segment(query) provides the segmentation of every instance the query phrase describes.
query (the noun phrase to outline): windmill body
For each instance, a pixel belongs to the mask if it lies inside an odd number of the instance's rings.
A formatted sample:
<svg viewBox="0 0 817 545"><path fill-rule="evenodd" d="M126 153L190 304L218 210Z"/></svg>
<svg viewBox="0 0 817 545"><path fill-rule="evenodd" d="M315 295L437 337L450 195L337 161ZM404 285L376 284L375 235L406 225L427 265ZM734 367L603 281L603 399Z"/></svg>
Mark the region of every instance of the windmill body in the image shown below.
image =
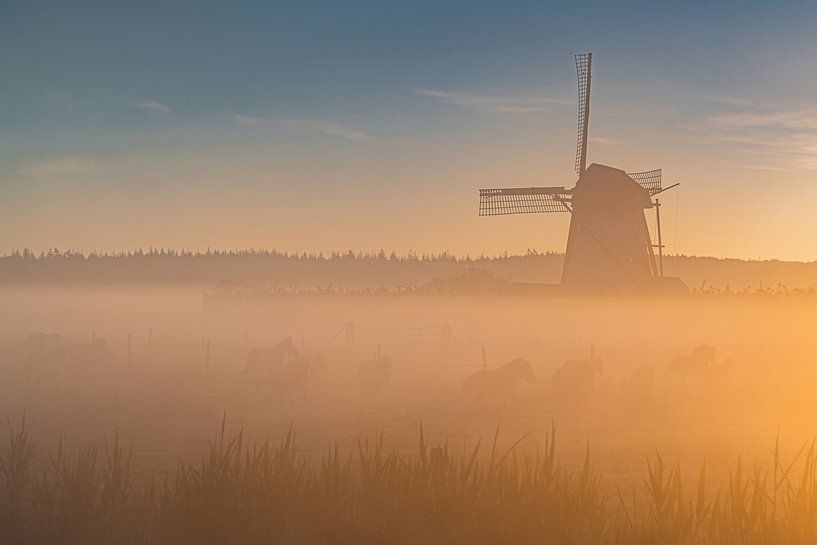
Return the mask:
<svg viewBox="0 0 817 545"><path fill-rule="evenodd" d="M590 103L592 53L576 55L579 97L576 166L578 179L572 189L562 186L480 189L480 216L515 214L568 212L571 216L561 282L563 289L574 291L673 291L686 289L680 279L663 277L663 244L661 238L660 218L658 194L677 185L662 188L662 170L629 173L609 166L593 164L586 168ZM645 213L649 209L656 210L658 244L652 243Z"/></svg>
<svg viewBox="0 0 817 545"><path fill-rule="evenodd" d="M648 286L658 272L644 210L654 207L648 192L623 171L605 165L593 164L585 170L572 191L572 212L562 278L562 285L567 289L576 290L624 290Z"/></svg>

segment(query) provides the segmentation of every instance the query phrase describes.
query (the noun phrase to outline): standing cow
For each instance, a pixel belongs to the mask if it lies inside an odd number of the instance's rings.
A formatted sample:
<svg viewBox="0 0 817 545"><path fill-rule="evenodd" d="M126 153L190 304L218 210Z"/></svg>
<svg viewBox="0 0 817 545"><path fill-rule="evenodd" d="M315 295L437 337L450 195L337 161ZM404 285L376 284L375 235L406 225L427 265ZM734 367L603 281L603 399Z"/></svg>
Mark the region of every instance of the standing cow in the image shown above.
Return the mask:
<svg viewBox="0 0 817 545"><path fill-rule="evenodd" d="M288 358L297 357L299 353L290 335L269 349L254 348L248 352L245 361L245 367L244 372L254 374L264 371L269 371L283 364Z"/></svg>
<svg viewBox="0 0 817 545"><path fill-rule="evenodd" d="M554 372L552 379L552 385L557 396L565 400L580 401L585 399L593 392L595 385L595 377L603 373L603 360L595 354L595 347L592 346L589 358L566 361L563 365Z"/></svg>
<svg viewBox="0 0 817 545"><path fill-rule="evenodd" d="M530 364L527 360L517 358L494 370L483 369L471 375L464 380L462 387L462 398L464 402L484 406L492 401L497 401L504 407L517 389L519 383L524 380L532 384L537 380Z"/></svg>

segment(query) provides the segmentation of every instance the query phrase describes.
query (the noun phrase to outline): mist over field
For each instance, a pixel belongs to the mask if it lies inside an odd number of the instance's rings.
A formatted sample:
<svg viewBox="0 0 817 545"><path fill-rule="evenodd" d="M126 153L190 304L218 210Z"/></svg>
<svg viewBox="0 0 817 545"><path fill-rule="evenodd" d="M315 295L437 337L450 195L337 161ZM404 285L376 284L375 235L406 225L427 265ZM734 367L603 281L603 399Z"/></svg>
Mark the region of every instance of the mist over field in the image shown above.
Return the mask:
<svg viewBox="0 0 817 545"><path fill-rule="evenodd" d="M106 258L105 267L87 261L72 270L69 258L46 258L36 274L10 282L0 290L2 341L2 410L18 423L24 412L34 435L49 447L62 435L69 446L117 433L134 446L134 463L155 473L172 469L180 457L198 455L216 431L223 414L232 428L245 427L256 435L277 437L294 424L305 451L317 456L334 442L349 450L359 434L380 432L399 449L412 449L421 423L428 438L467 446L491 436L498 425L502 444L541 438L557 422L561 456L568 463L580 456L589 440L598 466L613 477L639 480L644 458L656 450L692 469L707 458L713 478L723 478L738 456L762 462L779 431L785 447L793 450L814 433L811 423L814 346L810 341L815 309L812 291L778 290L780 275L759 278L776 289L727 292L713 287L686 296L564 295L524 290L500 273L523 279L552 256L511 257L466 263L444 258L395 261L381 258L312 258L156 256L144 259L143 279L116 278L118 263L138 257ZM290 336L299 356L323 358L307 382L276 374L274 368L246 369L252 349L269 349ZM529 361L535 382L520 378L514 389L468 400L462 389L467 378L483 369L496 370L517 357ZM795 265L701 260L697 275L721 278L723 285L740 286L754 269L792 275ZM712 346L719 377L674 371L670 363L703 345ZM567 361L590 359L591 349L600 361L599 372L560 383L554 377ZM379 385L364 384L359 367L378 356L391 358L390 375ZM239 280L205 284L217 272L244 271ZM78 272L106 270L106 282L88 283ZM229 261L241 259L271 265L240 268ZM187 285L177 280L180 268L198 281ZM54 336L51 340L35 338L39 332ZM64 362L54 345L67 350ZM427 273L441 274L410 283ZM289 280L283 287L270 281Z"/></svg>
<svg viewBox="0 0 817 545"><path fill-rule="evenodd" d="M190 284L171 280L173 273L194 257L165 257L145 268L146 279L88 283L57 260L53 270L37 262L41 275L15 279L1 288L0 411L9 417L10 440L25 438L37 446L31 469L43 482L26 488L40 503L20 507L22 515L46 517L62 531L86 536L96 509L106 509L104 475L115 475L110 453L118 453L130 478L122 494L135 494L156 479L187 487L177 464L238 463L222 436L243 433L248 441L285 441L294 430L298 455L307 468L325 467L327 453L362 464L375 446L409 461L429 447L453 459L474 453L481 464L492 464L497 451L517 461L531 457L567 476L592 470L593 499L616 516L589 509L565 518L565 532L595 541L601 535L577 530L597 516L607 526L604 539L612 539L629 509L648 509L657 491L642 481L649 463L678 464L677 484L693 491L704 483L708 502L734 478L736 463L760 467L802 467L802 447L814 438L814 345L815 295L809 290L754 289L741 292L707 289L680 296L608 294L571 295L523 290L495 271L524 273L526 261L547 260L548 256L511 257L469 264L436 260L381 263L375 258L348 258L351 263L279 258L318 287L273 289L265 282L296 273L272 265L235 281L204 285L209 269ZM98 497L70 519L42 503L42 494L70 485L64 471L87 471L100 476ZM170 535L165 524L150 518L162 542L191 539L210 524L180 517L183 533ZM359 542L368 523L359 521L348 527L321 527ZM175 489L163 502L190 502L204 491ZM135 527L110 519L109 535L141 536ZM735 280L723 275L727 285L739 285L742 269L770 270L769 264L739 263ZM360 275L352 290L319 287L346 284L350 268ZM447 272L398 289L421 271ZM567 499L574 481L566 480L550 493ZM139 499L131 516L145 517L153 507ZM307 374L281 372L294 362L306 362ZM516 375L503 372L522 358L528 371ZM276 360L271 354L281 345L291 346L293 353ZM300 526L288 529L297 541L311 540ZM497 531L509 523L491 519L484 530ZM403 497L395 490L383 498L390 503ZM388 372L379 374L377 364L387 361ZM626 503L619 501L621 490L629 490ZM117 259L109 258L108 270L115 270ZM497 373L485 383L480 373ZM11 457L14 440L3 447ZM465 510L471 500L455 500ZM795 268L779 263L776 272Z"/></svg>
<svg viewBox="0 0 817 545"><path fill-rule="evenodd" d="M0 9L0 545L817 545L817 252L817 79L813 70L817 5L813 0L686 2L450 2L446 0L313 2L2 1Z"/></svg>

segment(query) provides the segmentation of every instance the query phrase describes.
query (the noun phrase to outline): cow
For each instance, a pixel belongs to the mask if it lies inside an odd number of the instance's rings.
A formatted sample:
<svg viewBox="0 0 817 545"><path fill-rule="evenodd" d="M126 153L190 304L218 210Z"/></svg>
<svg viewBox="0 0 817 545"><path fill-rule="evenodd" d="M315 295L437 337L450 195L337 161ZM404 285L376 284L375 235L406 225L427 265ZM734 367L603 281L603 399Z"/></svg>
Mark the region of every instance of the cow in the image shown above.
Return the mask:
<svg viewBox="0 0 817 545"><path fill-rule="evenodd" d="M523 359L517 358L493 370L483 369L467 377L463 382L461 392L463 401L467 403L484 405L493 400L498 400L504 407L517 389L519 383L524 380L530 383L536 382L536 377L529 362Z"/></svg>
<svg viewBox="0 0 817 545"><path fill-rule="evenodd" d="M591 347L591 356L587 358L567 361L555 371L552 377L552 385L557 396L567 399L578 400L584 399L593 391L595 384L595 377L603 373L603 360L595 355L595 350Z"/></svg>
<svg viewBox="0 0 817 545"><path fill-rule="evenodd" d="M264 371L269 371L283 364L288 358L297 357L299 353L290 335L269 349L255 348L249 351L245 359L245 365L244 372L254 374Z"/></svg>

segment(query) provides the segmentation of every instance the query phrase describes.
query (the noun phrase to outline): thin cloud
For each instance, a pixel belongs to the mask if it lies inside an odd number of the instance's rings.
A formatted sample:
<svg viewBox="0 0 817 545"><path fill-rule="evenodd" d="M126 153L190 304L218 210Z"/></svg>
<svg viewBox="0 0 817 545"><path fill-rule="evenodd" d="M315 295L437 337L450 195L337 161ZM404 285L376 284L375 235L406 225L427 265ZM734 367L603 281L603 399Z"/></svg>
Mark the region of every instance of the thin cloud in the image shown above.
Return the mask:
<svg viewBox="0 0 817 545"><path fill-rule="evenodd" d="M727 110L709 116L696 123L678 127L695 135L695 140L713 143L742 157L735 166L754 171L786 172L800 170L817 170L817 106L777 103L739 97L720 97L716 100L709 96L710 101L721 103Z"/></svg>
<svg viewBox="0 0 817 545"><path fill-rule="evenodd" d="M709 102L725 107L732 111L752 111L759 112L773 110L779 111L794 110L805 106L795 102L737 95L710 95L705 97Z"/></svg>
<svg viewBox="0 0 817 545"><path fill-rule="evenodd" d="M23 165L19 168L18 172L23 175L43 178L67 176L90 173L97 170L97 166L93 161L83 158L65 157L63 158L53 159L29 163Z"/></svg>
<svg viewBox="0 0 817 545"><path fill-rule="evenodd" d="M737 165L741 168L752 171L771 172L793 172L794 169L771 165L761 164L743 164Z"/></svg>
<svg viewBox="0 0 817 545"><path fill-rule="evenodd" d="M143 101L132 101L128 103L130 107L144 110L162 113L167 113L171 111L171 108L167 105L161 102L150 100Z"/></svg>
<svg viewBox="0 0 817 545"><path fill-rule="evenodd" d="M309 131L353 141L369 141L373 139L369 134L363 131L349 128L336 123L318 120L302 119L293 119L281 120L254 116L234 115L231 120L237 125L247 127L265 128L286 127L301 130Z"/></svg>
<svg viewBox="0 0 817 545"><path fill-rule="evenodd" d="M623 141L618 139L600 136L590 137L590 142L605 145L619 145L624 143Z"/></svg>
<svg viewBox="0 0 817 545"><path fill-rule="evenodd" d="M817 130L817 110L812 108L762 113L741 113L717 115L710 118L711 122L717 125L728 127L745 128L774 129Z"/></svg>
<svg viewBox="0 0 817 545"><path fill-rule="evenodd" d="M768 103L762 102L757 99L746 97L730 95L713 95L711 96L707 96L706 99L715 103L732 107L744 108L749 107L760 107L764 105L768 105Z"/></svg>
<svg viewBox="0 0 817 545"><path fill-rule="evenodd" d="M537 96L510 96L490 94L472 94L435 90L423 89L415 92L421 96L435 98L460 107L475 109L480 111L496 113L522 114L542 111L547 104L571 105L573 102L566 100Z"/></svg>
<svg viewBox="0 0 817 545"><path fill-rule="evenodd" d="M289 120L288 123L291 126L310 130L327 135L334 136L353 141L368 141L372 139L366 132L347 128L337 124L329 122L312 120Z"/></svg>
<svg viewBox="0 0 817 545"><path fill-rule="evenodd" d="M235 115L230 118L236 125L248 127L269 127L274 125L274 120L270 120L270 119L252 116Z"/></svg>

